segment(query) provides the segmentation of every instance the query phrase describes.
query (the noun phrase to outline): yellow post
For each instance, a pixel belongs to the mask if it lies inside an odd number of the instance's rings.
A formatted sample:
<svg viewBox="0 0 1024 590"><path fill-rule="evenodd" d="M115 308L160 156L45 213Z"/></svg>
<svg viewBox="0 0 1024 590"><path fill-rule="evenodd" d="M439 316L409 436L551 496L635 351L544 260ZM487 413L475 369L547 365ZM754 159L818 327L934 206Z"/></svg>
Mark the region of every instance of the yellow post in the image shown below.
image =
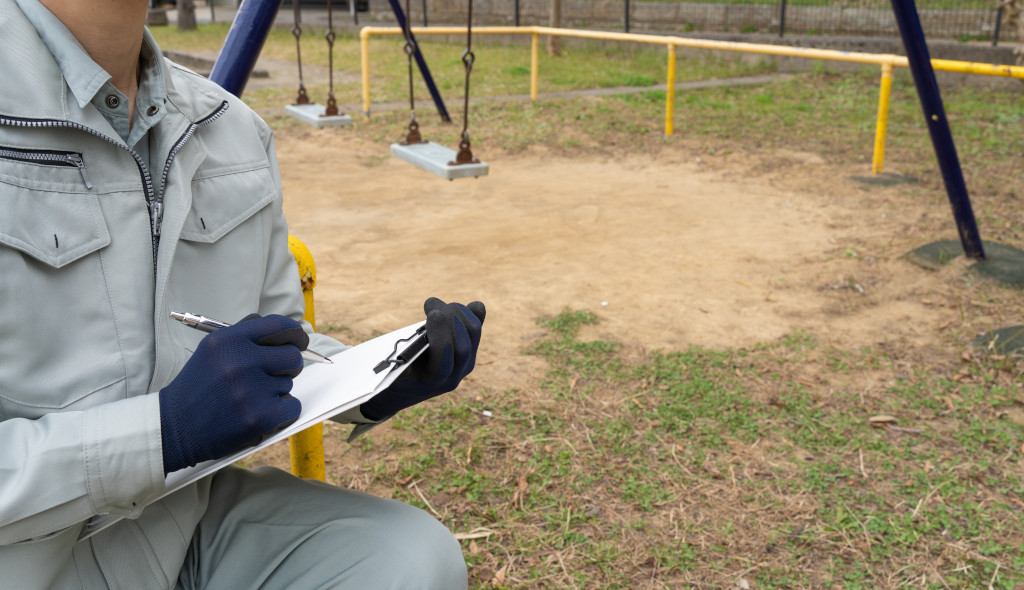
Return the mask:
<svg viewBox="0 0 1024 590"><path fill-rule="evenodd" d="M668 136L673 135L674 127L674 114L676 67L676 46L673 44L667 44L668 54L667 79L665 133Z"/></svg>
<svg viewBox="0 0 1024 590"><path fill-rule="evenodd" d="M873 174L881 174L883 166L888 114L892 82L893 67L892 63L883 63L882 69L876 130L872 168Z"/></svg>
<svg viewBox="0 0 1024 590"><path fill-rule="evenodd" d="M370 115L370 85L369 62L369 47L370 31L367 27L360 31L361 64L362 84L363 110L364 118L369 119Z"/></svg>
<svg viewBox="0 0 1024 590"><path fill-rule="evenodd" d="M292 473L298 477L317 479L325 482L325 461L323 443L323 424L318 424L289 437L289 444ZM313 288L316 282L316 270L312 255L303 243L292 235L288 239L289 248L298 266L300 279L305 301L305 310L304 319L312 325L315 331L315 313L313 297Z"/></svg>
<svg viewBox="0 0 1024 590"><path fill-rule="evenodd" d="M538 92L539 49L539 33L532 33L531 54L531 83L530 92L531 100L535 102L537 100Z"/></svg>

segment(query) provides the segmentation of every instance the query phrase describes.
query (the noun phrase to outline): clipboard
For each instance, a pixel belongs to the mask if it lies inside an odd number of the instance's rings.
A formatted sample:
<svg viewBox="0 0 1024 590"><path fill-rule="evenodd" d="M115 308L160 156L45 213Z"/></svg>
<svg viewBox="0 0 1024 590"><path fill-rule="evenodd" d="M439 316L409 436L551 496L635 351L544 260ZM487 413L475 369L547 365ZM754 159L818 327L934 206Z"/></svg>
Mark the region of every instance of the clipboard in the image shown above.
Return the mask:
<svg viewBox="0 0 1024 590"><path fill-rule="evenodd" d="M159 494L143 501L145 507L266 447L361 404L387 388L427 347L424 331L425 322L420 322L394 331L345 350L331 357L333 364L310 363L295 380L291 394L302 402L301 415L293 424L263 440L257 445L240 450L220 459L208 461L166 475L165 489ZM125 518L120 515L105 514L92 517L81 531L78 541L86 539Z"/></svg>

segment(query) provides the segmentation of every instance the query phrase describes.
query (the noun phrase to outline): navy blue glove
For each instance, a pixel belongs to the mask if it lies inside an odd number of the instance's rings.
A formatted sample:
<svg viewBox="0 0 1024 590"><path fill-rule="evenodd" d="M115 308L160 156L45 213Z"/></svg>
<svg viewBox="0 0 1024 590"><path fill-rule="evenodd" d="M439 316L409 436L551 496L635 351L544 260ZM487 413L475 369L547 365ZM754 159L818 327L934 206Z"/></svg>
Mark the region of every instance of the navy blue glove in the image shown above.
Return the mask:
<svg viewBox="0 0 1024 590"><path fill-rule="evenodd" d="M455 389L464 377L473 370L482 327L486 312L484 304L477 301L466 306L458 303L446 303L436 298L430 298L423 304L426 315L426 331L429 347L391 386L360 406L360 412L369 420L379 421L415 404Z"/></svg>
<svg viewBox="0 0 1024 590"><path fill-rule="evenodd" d="M301 372L304 363L299 352L308 346L308 336L296 321L279 315L265 316L251 315L234 325L208 334L201 340L194 353L174 380L159 392L164 469L168 473L211 459L221 458L241 448L255 444L264 437L289 425L298 418L301 408L299 400L291 396L292 379Z"/></svg>

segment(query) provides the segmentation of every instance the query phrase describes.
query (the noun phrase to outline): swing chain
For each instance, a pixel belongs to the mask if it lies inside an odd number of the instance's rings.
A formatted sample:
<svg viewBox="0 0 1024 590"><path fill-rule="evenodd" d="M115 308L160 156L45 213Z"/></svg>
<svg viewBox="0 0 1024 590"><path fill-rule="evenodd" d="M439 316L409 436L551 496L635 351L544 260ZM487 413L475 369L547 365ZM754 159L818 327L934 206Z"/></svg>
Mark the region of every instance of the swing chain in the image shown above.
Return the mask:
<svg viewBox="0 0 1024 590"><path fill-rule="evenodd" d="M291 31L295 38L296 46L299 81L299 87L295 104L308 104L309 100L303 79L300 38L302 33L301 21L299 4L298 0L294 1L294 10L295 16L294 25Z"/></svg>
<svg viewBox="0 0 1024 590"><path fill-rule="evenodd" d="M475 59L475 55L472 50L472 0L468 0L468 7L466 48L461 58L465 71L464 112L464 122L459 149L454 162L449 162L449 165L455 165L475 163L480 163L479 159L475 158L472 154L468 131L468 125L470 90L470 77Z"/></svg>
<svg viewBox="0 0 1024 590"><path fill-rule="evenodd" d="M412 60L416 50L411 34L410 26L408 21L409 9L409 0L406 0L406 20L404 24L403 31L405 38L405 42L403 49L407 56L408 66L409 91L410 107L410 122L408 126L408 131L404 140L399 143L402 145L407 145L429 143L423 139L419 130L419 126L416 120L414 95L413 68Z"/></svg>
<svg viewBox="0 0 1024 590"><path fill-rule="evenodd" d="M327 0L328 25L328 29L325 36L328 46L329 68L329 86L327 104L323 116L337 116L339 112L333 90L333 47L336 38L333 27L333 19L332 0ZM297 6L299 4L299 0L293 0Z"/></svg>

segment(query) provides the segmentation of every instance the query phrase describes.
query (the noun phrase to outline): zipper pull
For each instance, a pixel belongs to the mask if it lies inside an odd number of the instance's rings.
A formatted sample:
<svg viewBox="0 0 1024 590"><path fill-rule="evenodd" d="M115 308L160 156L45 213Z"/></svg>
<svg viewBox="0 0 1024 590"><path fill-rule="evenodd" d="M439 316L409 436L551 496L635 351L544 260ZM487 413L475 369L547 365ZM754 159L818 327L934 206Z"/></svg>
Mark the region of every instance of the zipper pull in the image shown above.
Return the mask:
<svg viewBox="0 0 1024 590"><path fill-rule="evenodd" d="M86 165L83 156L79 154L69 154L66 158L68 162L77 167L87 188L92 190L93 186L88 177L86 171Z"/></svg>
<svg viewBox="0 0 1024 590"><path fill-rule="evenodd" d="M152 231L154 237L158 238L160 237L163 211L163 203L155 201L151 203L150 208Z"/></svg>

